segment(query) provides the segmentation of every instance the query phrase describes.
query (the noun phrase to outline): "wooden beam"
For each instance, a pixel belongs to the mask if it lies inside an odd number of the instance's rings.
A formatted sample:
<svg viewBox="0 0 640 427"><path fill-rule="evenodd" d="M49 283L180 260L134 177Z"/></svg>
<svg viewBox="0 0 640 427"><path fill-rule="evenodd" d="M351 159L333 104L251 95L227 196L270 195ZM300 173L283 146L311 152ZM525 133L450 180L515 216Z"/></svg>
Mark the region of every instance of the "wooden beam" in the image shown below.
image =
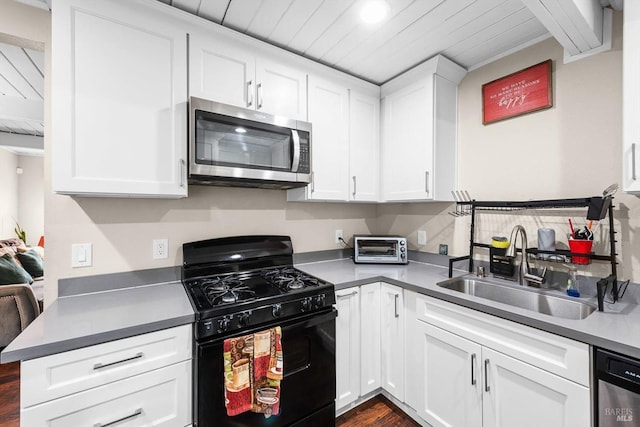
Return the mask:
<svg viewBox="0 0 640 427"><path fill-rule="evenodd" d="M563 47L565 51L565 58L582 57L606 50L608 42L611 38L611 29L607 21L610 17L603 8L599 0L522 0L523 3L549 31Z"/></svg>
<svg viewBox="0 0 640 427"><path fill-rule="evenodd" d="M38 136L17 134L2 132L0 132L0 146L7 147L24 148L31 149L35 149L44 150L44 138Z"/></svg>
<svg viewBox="0 0 640 427"><path fill-rule="evenodd" d="M0 118L2 118L17 121L31 121L44 122L44 104L43 100L37 100L6 96L0 96Z"/></svg>

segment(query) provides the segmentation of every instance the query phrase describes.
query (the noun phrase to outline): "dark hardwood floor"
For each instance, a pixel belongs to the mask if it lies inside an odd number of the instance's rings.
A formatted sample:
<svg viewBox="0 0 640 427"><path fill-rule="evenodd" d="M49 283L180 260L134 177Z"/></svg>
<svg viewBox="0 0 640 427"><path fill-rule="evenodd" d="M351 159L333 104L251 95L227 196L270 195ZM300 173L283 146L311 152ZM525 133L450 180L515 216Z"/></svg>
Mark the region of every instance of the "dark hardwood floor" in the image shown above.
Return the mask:
<svg viewBox="0 0 640 427"><path fill-rule="evenodd" d="M20 401L20 362L14 362L7 364L0 364L0 427L19 427Z"/></svg>
<svg viewBox="0 0 640 427"><path fill-rule="evenodd" d="M382 395L378 395L364 403L342 415L336 419L336 427L410 427L421 426L405 414L395 405Z"/></svg>

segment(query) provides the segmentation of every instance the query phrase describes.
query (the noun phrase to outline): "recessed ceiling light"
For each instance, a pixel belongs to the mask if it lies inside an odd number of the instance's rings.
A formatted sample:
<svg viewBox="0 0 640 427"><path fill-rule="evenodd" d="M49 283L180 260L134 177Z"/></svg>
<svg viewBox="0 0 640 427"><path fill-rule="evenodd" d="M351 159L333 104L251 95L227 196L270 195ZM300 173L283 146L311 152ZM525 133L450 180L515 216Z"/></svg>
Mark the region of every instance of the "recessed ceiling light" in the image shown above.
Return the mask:
<svg viewBox="0 0 640 427"><path fill-rule="evenodd" d="M377 23L383 21L387 16L390 10L389 4L384 0L368 0L362 7L360 14L361 19L366 23L371 24Z"/></svg>
<svg viewBox="0 0 640 427"><path fill-rule="evenodd" d="M243 134L247 132L246 129L239 127L238 126L235 130L236 133L240 133Z"/></svg>

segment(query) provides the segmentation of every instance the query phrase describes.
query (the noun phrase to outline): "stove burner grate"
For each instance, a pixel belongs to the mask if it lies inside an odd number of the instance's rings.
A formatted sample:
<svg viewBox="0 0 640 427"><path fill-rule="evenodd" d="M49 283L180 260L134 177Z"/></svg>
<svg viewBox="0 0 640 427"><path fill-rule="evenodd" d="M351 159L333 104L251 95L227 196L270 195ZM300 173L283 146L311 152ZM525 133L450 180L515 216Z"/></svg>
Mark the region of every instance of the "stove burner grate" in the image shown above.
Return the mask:
<svg viewBox="0 0 640 427"><path fill-rule="evenodd" d="M261 274L264 278L284 291L301 289L306 287L315 286L319 286L320 282L316 279L307 275L302 272L291 267L285 267L283 268L279 268L267 270Z"/></svg>
<svg viewBox="0 0 640 427"><path fill-rule="evenodd" d="M210 303L214 306L226 304L231 304L240 301L246 301L255 298L255 292L242 283L241 279L236 276L219 276L210 278L204 279L199 283L203 291Z"/></svg>

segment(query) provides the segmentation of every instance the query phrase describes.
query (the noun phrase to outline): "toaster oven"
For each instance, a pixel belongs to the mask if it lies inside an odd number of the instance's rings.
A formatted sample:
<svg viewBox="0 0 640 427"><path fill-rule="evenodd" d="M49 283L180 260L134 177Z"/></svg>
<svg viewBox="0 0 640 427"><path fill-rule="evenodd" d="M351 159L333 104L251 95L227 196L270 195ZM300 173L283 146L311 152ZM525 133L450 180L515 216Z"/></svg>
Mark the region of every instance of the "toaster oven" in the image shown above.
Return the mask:
<svg viewBox="0 0 640 427"><path fill-rule="evenodd" d="M383 264L408 264L407 242L406 238L398 236L382 236L360 235L354 235L354 251L353 262L358 263Z"/></svg>

